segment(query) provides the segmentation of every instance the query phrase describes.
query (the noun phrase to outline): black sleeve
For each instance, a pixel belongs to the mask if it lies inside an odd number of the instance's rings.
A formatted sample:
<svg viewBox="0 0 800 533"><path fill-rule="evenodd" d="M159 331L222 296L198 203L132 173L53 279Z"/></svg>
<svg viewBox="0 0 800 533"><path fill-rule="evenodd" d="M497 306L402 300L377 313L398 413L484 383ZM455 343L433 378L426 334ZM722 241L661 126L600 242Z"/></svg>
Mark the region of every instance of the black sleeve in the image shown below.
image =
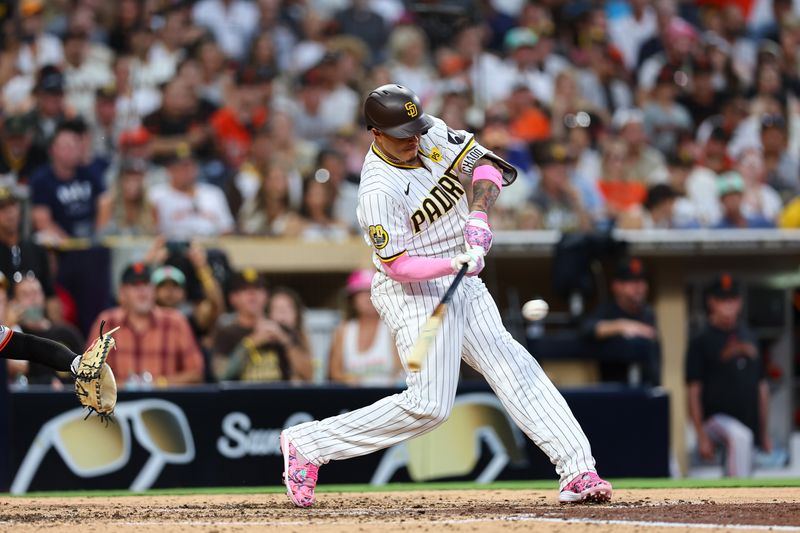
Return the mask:
<svg viewBox="0 0 800 533"><path fill-rule="evenodd" d="M702 336L695 336L690 342L688 347L686 359L685 378L687 383L699 381L702 381L704 376L704 360Z"/></svg>
<svg viewBox="0 0 800 533"><path fill-rule="evenodd" d="M68 348L61 344L54 341L33 335L20 332L14 332L5 347L0 352L0 357L8 359L14 359L27 360L44 365L57 371L69 372L71 363L78 354L74 353Z"/></svg>

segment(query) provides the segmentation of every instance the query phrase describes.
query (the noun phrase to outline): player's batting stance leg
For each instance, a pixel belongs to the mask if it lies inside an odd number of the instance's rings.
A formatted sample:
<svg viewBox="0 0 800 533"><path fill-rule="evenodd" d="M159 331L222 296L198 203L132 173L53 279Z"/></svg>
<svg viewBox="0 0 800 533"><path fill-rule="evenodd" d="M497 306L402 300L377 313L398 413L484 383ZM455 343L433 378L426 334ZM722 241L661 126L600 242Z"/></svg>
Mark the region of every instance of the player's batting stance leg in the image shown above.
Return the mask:
<svg viewBox="0 0 800 533"><path fill-rule="evenodd" d="M365 118L375 140L365 159L359 191L359 221L374 249L377 271L372 284L372 302L393 333L404 368L409 369L408 359L424 325L464 264L467 276L455 290L438 332L419 371L407 373L407 390L350 413L286 428L279 438L284 458L284 479L290 499L298 506L312 506L319 467L331 460L345 459L374 452L427 432L446 420L454 403L461 358L483 373L516 424L550 457L560 478L560 502L609 501L613 487L597 476L589 442L566 403L531 355L506 332L495 303L477 275L483 267L483 256L491 247L492 236L487 214L503 186L513 182L515 170L476 142L469 133L448 128L444 122L423 112L417 95L399 85L385 85L371 92L364 105ZM456 177L460 174L472 175L473 200L468 207L464 190Z"/></svg>

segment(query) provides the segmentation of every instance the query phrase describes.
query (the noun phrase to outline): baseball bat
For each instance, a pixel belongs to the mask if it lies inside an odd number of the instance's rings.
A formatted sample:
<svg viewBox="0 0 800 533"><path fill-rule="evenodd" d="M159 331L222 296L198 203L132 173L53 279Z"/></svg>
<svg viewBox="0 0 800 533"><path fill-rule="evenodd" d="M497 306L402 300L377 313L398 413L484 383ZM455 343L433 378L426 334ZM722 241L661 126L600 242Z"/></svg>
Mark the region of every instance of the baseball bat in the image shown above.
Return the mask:
<svg viewBox="0 0 800 533"><path fill-rule="evenodd" d="M408 369L412 372L419 372L429 349L430 345L436 337L447 309L449 303L456 289L466 273L468 268L468 264L464 264L457 273L455 278L434 310L432 314L423 326L419 336L407 360Z"/></svg>

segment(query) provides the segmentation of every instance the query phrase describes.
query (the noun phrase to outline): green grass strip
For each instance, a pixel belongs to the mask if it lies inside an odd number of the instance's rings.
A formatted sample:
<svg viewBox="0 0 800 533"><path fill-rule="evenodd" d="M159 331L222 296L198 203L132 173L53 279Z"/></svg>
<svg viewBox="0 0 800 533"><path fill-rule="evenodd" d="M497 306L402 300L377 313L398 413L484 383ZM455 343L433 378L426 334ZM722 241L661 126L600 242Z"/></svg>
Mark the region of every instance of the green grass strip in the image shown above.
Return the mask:
<svg viewBox="0 0 800 533"><path fill-rule="evenodd" d="M531 481L503 481L486 484L479 484L471 482L396 483L377 487L365 484L339 485L319 485L318 492L324 493L343 492L351 493L461 490L557 490L556 480L533 480ZM630 478L630 479L609 479L616 489L746 488L769 487L800 487L800 478L786 479L692 479ZM21 497L107 497L145 495L152 496L265 494L282 493L286 489L281 486L253 487L242 487L174 488L166 489L155 489L142 493L135 493L125 490L108 490L32 492Z"/></svg>

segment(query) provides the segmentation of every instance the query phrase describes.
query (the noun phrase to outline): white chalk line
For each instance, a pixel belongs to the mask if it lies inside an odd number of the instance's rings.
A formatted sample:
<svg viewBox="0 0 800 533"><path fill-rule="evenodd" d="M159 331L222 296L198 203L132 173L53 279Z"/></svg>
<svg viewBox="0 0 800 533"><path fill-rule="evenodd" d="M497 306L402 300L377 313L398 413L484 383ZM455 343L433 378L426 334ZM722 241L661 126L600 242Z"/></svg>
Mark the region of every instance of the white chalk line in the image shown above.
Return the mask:
<svg viewBox="0 0 800 533"><path fill-rule="evenodd" d="M439 520L435 519L425 520L425 517L410 514L403 522L396 520L381 520L376 516L376 521L386 525L395 525L412 526L415 518L432 525L458 525L490 522L518 522L595 525L613 525L633 527L673 528L706 530L711 529L745 530L791 532L800 532L800 527L795 526L764 525L697 523L656 521L595 519L587 518L566 518L544 517L526 514L518 514L500 517L449 519ZM284 521L276 520L242 521L186 520L167 521L163 520L109 521L115 526L134 527L159 526L211 527L279 527L312 526L317 518L324 522L325 516L317 517L311 515L305 520ZM365 525L365 522L351 521L337 521L335 525ZM16 520L6 521L0 520L0 524L24 524Z"/></svg>

